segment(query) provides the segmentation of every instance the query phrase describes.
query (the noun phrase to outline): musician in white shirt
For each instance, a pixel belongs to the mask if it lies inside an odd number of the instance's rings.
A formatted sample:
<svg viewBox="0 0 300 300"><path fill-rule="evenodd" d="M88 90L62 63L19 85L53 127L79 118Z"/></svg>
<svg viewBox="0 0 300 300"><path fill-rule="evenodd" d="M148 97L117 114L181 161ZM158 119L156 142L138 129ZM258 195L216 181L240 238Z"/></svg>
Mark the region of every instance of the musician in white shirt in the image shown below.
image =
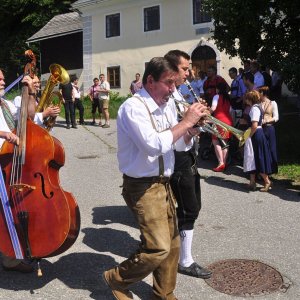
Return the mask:
<svg viewBox="0 0 300 300"><path fill-rule="evenodd" d="M130 284L140 281L153 272L153 299L175 299L174 290L176 285L177 267L179 255L179 238L175 208L175 200L169 185L169 178L172 174L174 169L174 148L187 149L192 145L191 140L192 136L189 132L192 128L204 114L205 106L198 103L192 105L187 111L183 120L178 124L176 115L169 104L169 99L175 89L175 82L178 75L178 68L161 57L152 58L147 66L143 78L143 87L140 91L123 103L119 110L117 119L118 139L118 152L119 168L123 175L123 189L122 194L128 206L136 217L141 233L141 245L139 251L116 267L104 272L103 277L117 299L133 299L132 293L127 289Z"/></svg>

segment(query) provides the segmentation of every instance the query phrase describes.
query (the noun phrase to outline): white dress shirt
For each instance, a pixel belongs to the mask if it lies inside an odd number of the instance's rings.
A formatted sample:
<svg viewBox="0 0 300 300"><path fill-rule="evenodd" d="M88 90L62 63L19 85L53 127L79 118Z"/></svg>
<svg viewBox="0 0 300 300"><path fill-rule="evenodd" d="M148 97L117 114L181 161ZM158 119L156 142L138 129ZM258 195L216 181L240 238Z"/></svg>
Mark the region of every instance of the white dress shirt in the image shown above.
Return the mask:
<svg viewBox="0 0 300 300"><path fill-rule="evenodd" d="M43 117L43 113L41 112L37 113L36 112L34 118L33 122L38 125L41 126L42 126L44 121ZM18 110L19 112L21 108L21 96L16 96L13 101L13 103Z"/></svg>
<svg viewBox="0 0 300 300"><path fill-rule="evenodd" d="M0 105L0 131L8 132L12 132L11 131L8 126L6 122L2 111L2 107ZM16 106L12 103L9 101L2 99L1 100L1 101L5 101L7 104L15 120L17 119L18 114L18 110ZM0 148L1 148L5 140L6 139L0 138Z"/></svg>
<svg viewBox="0 0 300 300"><path fill-rule="evenodd" d="M173 108L174 104L172 99L160 108L143 87L135 95L124 102L121 106L118 112L117 123L118 149L118 154L119 168L121 172L129 176L136 178L144 177L159 176L159 161L158 157L162 154L164 163L164 176L171 176L174 170L174 152L173 135L170 128L177 124L177 115ZM189 147L185 143L182 136L176 143L176 149L183 151ZM145 105L148 107L157 130L153 128L148 110Z"/></svg>
<svg viewBox="0 0 300 300"><path fill-rule="evenodd" d="M278 105L277 104L275 101L271 101L272 106L272 110L274 121L275 122L277 122L279 119Z"/></svg>

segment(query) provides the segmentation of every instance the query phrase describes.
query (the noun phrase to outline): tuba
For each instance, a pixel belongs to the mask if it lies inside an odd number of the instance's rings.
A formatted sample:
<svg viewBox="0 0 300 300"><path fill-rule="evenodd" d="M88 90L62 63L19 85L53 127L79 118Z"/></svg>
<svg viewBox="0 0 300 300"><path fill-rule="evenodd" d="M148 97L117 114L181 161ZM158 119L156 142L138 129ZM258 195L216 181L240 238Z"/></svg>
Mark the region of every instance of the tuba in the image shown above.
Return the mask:
<svg viewBox="0 0 300 300"><path fill-rule="evenodd" d="M55 105L60 107L63 101L62 95L57 91L53 92L54 87L59 83L62 84L67 84L70 80L69 76L67 72L61 65L57 64L51 64L49 68L51 74L46 84L39 102L36 108L36 112L41 112L51 105ZM49 131L54 125L57 117L51 117L51 116L44 120L45 128Z"/></svg>

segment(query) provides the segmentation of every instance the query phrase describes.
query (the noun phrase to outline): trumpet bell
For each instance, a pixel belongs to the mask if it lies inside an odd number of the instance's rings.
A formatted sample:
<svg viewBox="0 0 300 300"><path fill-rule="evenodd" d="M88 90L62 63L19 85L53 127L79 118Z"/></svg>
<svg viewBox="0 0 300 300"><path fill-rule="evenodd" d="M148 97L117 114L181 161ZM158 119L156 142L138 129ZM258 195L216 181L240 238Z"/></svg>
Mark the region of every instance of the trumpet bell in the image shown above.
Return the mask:
<svg viewBox="0 0 300 300"><path fill-rule="evenodd" d="M244 131L242 135L240 140L239 141L239 147L243 146L246 140L250 137L251 129L252 128L248 128L248 129Z"/></svg>

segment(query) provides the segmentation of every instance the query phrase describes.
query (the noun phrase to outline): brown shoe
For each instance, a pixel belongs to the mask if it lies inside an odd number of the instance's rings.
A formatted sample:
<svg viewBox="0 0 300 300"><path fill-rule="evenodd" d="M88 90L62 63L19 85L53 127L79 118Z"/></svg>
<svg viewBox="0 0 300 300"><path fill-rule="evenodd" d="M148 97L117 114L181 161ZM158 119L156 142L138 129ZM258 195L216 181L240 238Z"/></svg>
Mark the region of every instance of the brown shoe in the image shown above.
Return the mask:
<svg viewBox="0 0 300 300"><path fill-rule="evenodd" d="M19 264L13 267L7 267L3 265L3 269L6 271L14 271L24 273L30 273L34 271L34 270L33 266L25 262L21 261Z"/></svg>
<svg viewBox="0 0 300 300"><path fill-rule="evenodd" d="M105 283L110 287L115 298L119 300L129 300L133 299L133 294L127 289L114 288L110 282L109 283L108 275L108 271L104 271L106 272L103 272L102 277Z"/></svg>

